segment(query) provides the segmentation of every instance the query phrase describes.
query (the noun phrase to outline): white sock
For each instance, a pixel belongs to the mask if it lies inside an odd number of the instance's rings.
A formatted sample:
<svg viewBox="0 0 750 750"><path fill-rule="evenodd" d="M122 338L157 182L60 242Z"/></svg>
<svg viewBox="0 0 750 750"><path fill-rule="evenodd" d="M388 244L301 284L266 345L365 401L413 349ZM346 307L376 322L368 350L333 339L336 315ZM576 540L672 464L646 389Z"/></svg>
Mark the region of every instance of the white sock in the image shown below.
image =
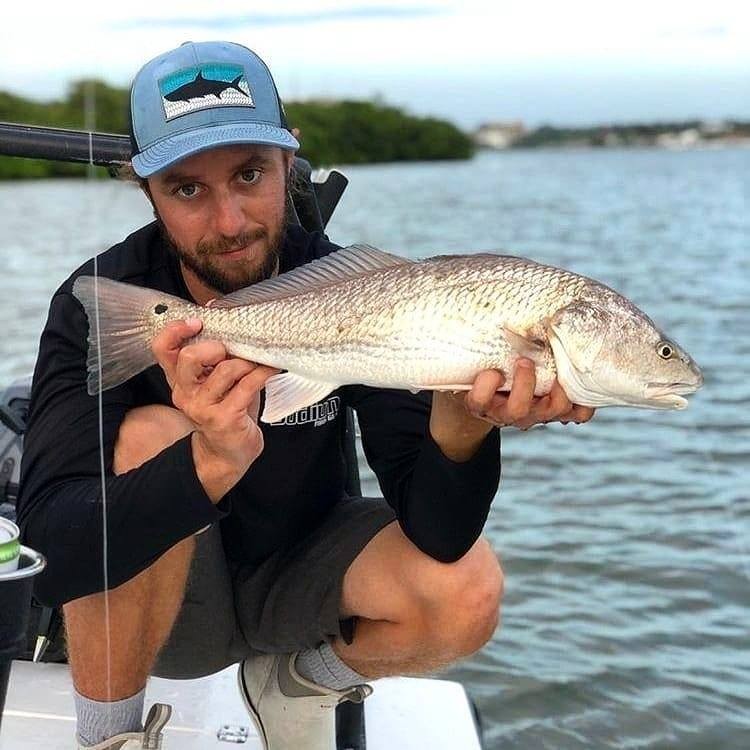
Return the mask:
<svg viewBox="0 0 750 750"><path fill-rule="evenodd" d="M145 688L138 693L128 698L112 702L91 700L75 691L74 698L77 717L77 731L79 744L89 747L122 733L143 731L142 718L145 695Z"/></svg>
<svg viewBox="0 0 750 750"><path fill-rule="evenodd" d="M306 679L319 685L337 690L343 690L367 682L366 678L356 672L340 659L328 643L324 643L316 649L308 649L299 653L295 661L295 666L300 675Z"/></svg>

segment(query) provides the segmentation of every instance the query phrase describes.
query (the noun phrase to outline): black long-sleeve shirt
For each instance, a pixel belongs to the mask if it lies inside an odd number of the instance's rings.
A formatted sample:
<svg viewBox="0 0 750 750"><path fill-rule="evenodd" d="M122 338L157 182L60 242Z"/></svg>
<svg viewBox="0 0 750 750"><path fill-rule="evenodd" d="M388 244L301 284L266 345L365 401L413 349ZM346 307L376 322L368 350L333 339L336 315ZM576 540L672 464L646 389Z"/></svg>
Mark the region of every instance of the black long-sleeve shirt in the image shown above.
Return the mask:
<svg viewBox="0 0 750 750"><path fill-rule="evenodd" d="M76 276L93 273L93 260L77 270L55 293L42 337L33 380L28 431L25 438L18 515L24 541L47 556L47 568L36 580L36 596L47 605L56 605L103 589L103 488L107 499L109 587L118 586L148 566L171 546L208 524L220 520L226 552L232 558L258 565L273 552L300 539L345 495L345 472L342 421L345 406L356 409L367 459L377 476L385 499L395 510L404 532L421 550L442 562L459 559L479 536L500 479L499 433L494 429L471 460L459 464L446 458L428 434L430 395L352 385L340 388L321 402L272 425L263 424L264 450L243 477L217 505L211 503L196 475L189 437L178 441L136 469L115 477L112 470L114 447L120 425L130 408L151 404L171 405L171 394L162 370L157 365L102 395L105 484L101 482L98 398L86 394L86 364L88 325L84 311L71 292ZM97 270L101 275L191 299L175 257L165 245L155 224L148 224L99 257ZM282 272L338 249L321 235L292 225L288 230L281 257Z"/></svg>

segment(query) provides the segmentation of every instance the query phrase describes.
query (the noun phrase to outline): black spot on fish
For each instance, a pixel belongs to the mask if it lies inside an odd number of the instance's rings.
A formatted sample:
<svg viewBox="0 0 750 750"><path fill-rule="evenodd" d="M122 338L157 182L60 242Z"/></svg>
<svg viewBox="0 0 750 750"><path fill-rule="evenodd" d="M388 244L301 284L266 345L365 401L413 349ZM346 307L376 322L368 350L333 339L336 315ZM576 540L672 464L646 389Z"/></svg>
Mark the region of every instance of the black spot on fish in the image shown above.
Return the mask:
<svg viewBox="0 0 750 750"><path fill-rule="evenodd" d="M160 303L161 304L157 304L154 308L154 313L158 314L160 315L164 313L168 310L168 306L165 305Z"/></svg>

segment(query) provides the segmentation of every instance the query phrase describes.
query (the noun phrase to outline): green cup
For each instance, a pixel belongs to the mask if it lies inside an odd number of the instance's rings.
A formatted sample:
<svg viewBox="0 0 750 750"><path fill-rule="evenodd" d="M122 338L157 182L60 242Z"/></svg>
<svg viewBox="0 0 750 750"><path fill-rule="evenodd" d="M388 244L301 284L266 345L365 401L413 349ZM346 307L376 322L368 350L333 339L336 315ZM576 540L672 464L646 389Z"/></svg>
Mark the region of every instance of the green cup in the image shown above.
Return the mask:
<svg viewBox="0 0 750 750"><path fill-rule="evenodd" d="M0 518L0 573L4 573L14 571L18 568L20 555L19 528L12 522L4 518Z"/></svg>

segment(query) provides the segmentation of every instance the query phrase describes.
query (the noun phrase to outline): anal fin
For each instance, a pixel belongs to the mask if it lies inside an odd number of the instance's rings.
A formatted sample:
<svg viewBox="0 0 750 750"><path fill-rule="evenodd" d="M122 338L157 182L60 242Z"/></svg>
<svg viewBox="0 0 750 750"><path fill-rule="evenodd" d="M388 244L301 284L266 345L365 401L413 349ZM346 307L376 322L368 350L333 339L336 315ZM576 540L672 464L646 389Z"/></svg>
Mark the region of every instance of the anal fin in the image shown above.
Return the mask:
<svg viewBox="0 0 750 750"><path fill-rule="evenodd" d="M335 384L311 380L301 376L287 372L271 377L265 384L265 405L260 418L262 422L269 423L277 422L305 407L313 404L321 400L339 386Z"/></svg>

